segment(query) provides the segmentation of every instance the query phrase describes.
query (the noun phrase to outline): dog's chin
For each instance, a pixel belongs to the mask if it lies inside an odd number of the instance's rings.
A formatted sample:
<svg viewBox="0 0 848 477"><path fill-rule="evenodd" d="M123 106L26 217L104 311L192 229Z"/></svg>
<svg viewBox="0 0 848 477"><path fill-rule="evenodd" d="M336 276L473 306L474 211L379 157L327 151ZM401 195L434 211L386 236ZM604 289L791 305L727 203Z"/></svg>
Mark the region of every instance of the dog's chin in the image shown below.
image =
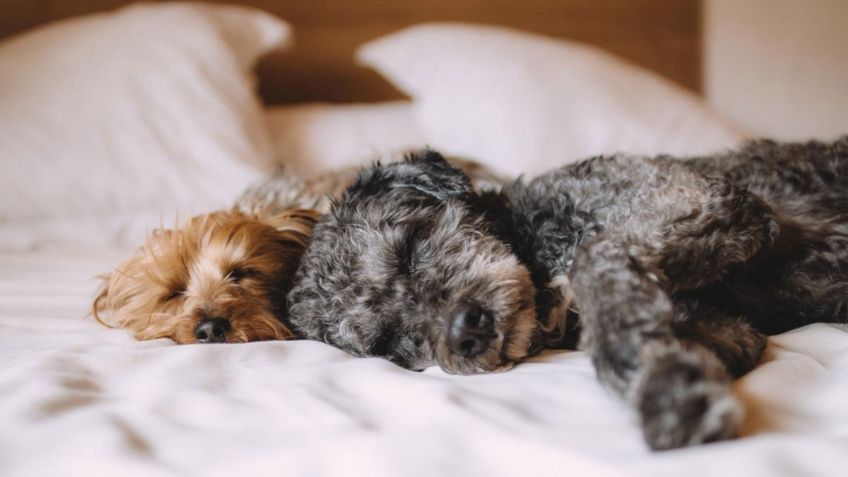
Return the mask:
<svg viewBox="0 0 848 477"><path fill-rule="evenodd" d="M229 343L244 343L260 341L265 341L282 340L286 338L279 334L275 335L270 334L256 335L251 335L239 330L236 330L228 333L226 340L220 343L226 344ZM193 335L178 335L171 338L178 344L201 344Z"/></svg>
<svg viewBox="0 0 848 477"><path fill-rule="evenodd" d="M503 372L511 369L520 361L506 360L500 358L492 359L472 358L474 359L460 358L438 361L437 363L440 368L448 374L467 375ZM496 351L492 353L498 354ZM489 352L483 353L488 354Z"/></svg>

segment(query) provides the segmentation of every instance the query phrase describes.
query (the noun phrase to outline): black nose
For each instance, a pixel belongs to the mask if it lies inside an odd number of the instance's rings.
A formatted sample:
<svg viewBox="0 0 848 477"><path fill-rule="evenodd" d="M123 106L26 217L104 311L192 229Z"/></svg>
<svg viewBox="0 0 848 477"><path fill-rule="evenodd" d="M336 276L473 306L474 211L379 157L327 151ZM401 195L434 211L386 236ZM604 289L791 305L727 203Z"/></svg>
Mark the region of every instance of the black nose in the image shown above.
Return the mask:
<svg viewBox="0 0 848 477"><path fill-rule="evenodd" d="M478 305L474 304L460 306L454 313L449 324L448 335L448 345L453 352L468 358L478 355L485 351L495 337L493 320L490 314Z"/></svg>
<svg viewBox="0 0 848 477"><path fill-rule="evenodd" d="M230 325L227 320L220 318L211 318L200 321L193 332L198 343L220 343L226 341L226 334L230 329Z"/></svg>

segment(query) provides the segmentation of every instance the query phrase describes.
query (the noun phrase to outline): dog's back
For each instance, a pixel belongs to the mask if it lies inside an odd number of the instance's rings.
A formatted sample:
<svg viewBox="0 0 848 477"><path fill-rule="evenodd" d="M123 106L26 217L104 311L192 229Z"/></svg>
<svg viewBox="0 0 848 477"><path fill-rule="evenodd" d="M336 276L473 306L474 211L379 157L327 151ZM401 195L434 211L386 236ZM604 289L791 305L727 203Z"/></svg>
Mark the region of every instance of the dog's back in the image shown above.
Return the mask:
<svg viewBox="0 0 848 477"><path fill-rule="evenodd" d="M731 271L721 287L727 299L732 299L744 314L759 328L768 333L775 333L812 322L827 321L845 321L848 317L848 135L834 142L779 143L767 140L756 141L724 155L694 159L689 162L705 174L726 179L758 196L775 211L780 230L776 240L748 262Z"/></svg>

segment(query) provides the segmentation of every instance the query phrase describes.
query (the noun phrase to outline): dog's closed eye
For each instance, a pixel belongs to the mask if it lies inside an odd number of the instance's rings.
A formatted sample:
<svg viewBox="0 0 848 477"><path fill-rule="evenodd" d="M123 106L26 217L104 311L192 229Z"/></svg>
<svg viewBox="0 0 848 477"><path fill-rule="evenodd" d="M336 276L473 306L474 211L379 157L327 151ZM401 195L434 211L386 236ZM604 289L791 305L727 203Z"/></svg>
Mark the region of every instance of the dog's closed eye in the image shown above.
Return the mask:
<svg viewBox="0 0 848 477"><path fill-rule="evenodd" d="M247 278L251 278L255 277L259 275L259 271L255 269L247 267L236 267L231 270L228 274L227 279L235 283L238 283Z"/></svg>
<svg viewBox="0 0 848 477"><path fill-rule="evenodd" d="M171 290L166 294L162 296L160 300L164 303L172 301L182 297L185 291L183 287L178 287L180 288L175 288Z"/></svg>

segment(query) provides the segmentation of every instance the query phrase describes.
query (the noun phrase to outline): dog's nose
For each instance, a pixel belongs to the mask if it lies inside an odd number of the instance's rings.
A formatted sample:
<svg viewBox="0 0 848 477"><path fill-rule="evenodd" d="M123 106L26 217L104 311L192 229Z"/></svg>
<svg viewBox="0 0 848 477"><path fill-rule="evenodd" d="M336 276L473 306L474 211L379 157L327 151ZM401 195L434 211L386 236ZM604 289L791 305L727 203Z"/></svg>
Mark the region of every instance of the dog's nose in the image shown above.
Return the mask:
<svg viewBox="0 0 848 477"><path fill-rule="evenodd" d="M194 331L197 342L202 343L220 343L226 341L226 334L230 329L230 325L227 320L220 318L209 318L199 322Z"/></svg>
<svg viewBox="0 0 848 477"><path fill-rule="evenodd" d="M454 313L449 324L448 335L448 344L451 350L455 353L468 358L476 356L485 351L495 336L493 319L489 313L478 305L474 304L460 306Z"/></svg>

